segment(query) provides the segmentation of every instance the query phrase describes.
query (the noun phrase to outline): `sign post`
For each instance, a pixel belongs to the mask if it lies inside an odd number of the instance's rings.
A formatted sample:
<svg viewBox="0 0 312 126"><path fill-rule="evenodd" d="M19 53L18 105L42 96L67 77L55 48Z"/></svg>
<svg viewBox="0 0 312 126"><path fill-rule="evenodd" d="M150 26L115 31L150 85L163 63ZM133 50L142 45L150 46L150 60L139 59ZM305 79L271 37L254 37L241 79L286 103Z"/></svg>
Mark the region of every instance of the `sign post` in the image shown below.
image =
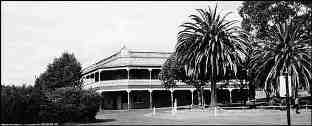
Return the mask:
<svg viewBox="0 0 312 126"><path fill-rule="evenodd" d="M287 111L287 122L288 126L292 125L291 124L290 115L290 109L289 96L290 98L289 88L291 88L291 77L289 77L287 71L286 73L285 71L284 76L280 76L279 80L280 82L280 93L281 97L285 96L286 93L286 97ZM286 86L286 90L285 88Z"/></svg>

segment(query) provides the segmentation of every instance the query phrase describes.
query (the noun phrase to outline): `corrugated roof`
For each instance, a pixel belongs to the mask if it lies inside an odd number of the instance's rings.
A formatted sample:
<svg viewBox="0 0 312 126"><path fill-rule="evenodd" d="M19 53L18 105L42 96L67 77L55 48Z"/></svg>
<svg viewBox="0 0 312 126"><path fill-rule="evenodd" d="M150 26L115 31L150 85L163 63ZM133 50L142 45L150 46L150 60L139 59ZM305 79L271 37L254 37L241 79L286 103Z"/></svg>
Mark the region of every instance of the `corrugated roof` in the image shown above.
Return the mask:
<svg viewBox="0 0 312 126"><path fill-rule="evenodd" d="M125 66L149 66L149 67L153 66L158 67L162 66L162 65L171 54L171 52L165 52L147 51L143 51L135 50L137 51L127 49L126 47L123 47L120 51L91 65L83 69L82 72L84 74L95 70L101 68L107 68Z"/></svg>

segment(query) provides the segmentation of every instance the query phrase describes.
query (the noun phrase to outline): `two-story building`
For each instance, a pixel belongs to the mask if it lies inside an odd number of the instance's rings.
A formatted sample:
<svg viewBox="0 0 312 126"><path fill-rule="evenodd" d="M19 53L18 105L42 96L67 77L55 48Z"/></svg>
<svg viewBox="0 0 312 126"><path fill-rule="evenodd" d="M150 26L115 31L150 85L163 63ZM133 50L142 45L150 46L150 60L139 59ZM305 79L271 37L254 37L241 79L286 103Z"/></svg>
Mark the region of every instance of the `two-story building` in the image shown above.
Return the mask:
<svg viewBox="0 0 312 126"><path fill-rule="evenodd" d="M125 46L120 51L98 62L83 69L83 88L95 90L101 94L103 98L102 109L129 109L156 107L168 107L173 105L174 98L177 100L178 105L193 105L198 103L197 94L194 87L178 81L176 88L166 89L161 85L161 81L157 78L163 64L171 54L171 52L136 51L127 49ZM237 85L238 81L233 80L228 82L226 88L218 89L218 102L226 104L236 102L241 98L234 93L241 93L242 91ZM206 105L210 103L210 87L209 84L204 87L204 97ZM224 82L219 82L216 84L220 87L226 83ZM242 92L248 93L246 86Z"/></svg>

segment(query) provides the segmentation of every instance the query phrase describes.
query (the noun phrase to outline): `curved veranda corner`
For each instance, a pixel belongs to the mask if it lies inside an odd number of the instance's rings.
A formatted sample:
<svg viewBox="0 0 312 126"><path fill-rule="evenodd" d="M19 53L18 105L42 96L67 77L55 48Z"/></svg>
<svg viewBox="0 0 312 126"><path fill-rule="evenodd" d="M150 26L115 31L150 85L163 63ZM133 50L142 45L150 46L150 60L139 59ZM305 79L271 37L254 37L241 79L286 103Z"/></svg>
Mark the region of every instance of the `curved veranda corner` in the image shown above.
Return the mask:
<svg viewBox="0 0 312 126"><path fill-rule="evenodd" d="M171 52L156 52L152 51L132 50L124 47L118 51L118 52L87 67L82 70L83 76L82 78L83 82L83 88L95 90L102 95L101 109L109 110L116 109L118 110L123 109L136 109L157 107L171 107L174 103L173 99L177 99L177 105L180 106L196 105L199 103L197 98L198 94L195 88L182 82L178 82L176 87L172 89L167 89L162 86L161 81L157 78L163 64L171 54ZM224 81L217 82L218 88L218 104L231 104L240 103L247 98L242 100L242 96L248 96L248 90L247 81L243 80L229 80L228 82ZM210 86L208 83L204 88L204 101L207 106L210 102ZM241 84L247 85L242 88Z"/></svg>

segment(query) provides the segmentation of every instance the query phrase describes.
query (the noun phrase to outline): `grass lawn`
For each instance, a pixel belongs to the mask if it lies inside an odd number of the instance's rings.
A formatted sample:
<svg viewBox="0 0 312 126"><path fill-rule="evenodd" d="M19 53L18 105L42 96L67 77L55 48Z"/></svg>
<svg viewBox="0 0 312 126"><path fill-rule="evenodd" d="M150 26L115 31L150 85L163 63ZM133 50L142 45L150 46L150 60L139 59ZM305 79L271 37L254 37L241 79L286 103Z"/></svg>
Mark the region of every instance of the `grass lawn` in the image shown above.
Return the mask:
<svg viewBox="0 0 312 126"><path fill-rule="evenodd" d="M90 125L137 125L141 124L152 125L162 124L171 125L201 125L199 124L212 125L220 124L227 125L252 125L256 124L271 125L287 125L286 111L275 110L263 109L247 109L219 110L215 113L214 111L207 109L203 110L199 109L185 109L179 110L173 115L170 108L161 108L156 110L154 114L152 109L148 109L124 110L105 110L98 113L97 117L97 122L93 123L87 123ZM297 125L311 125L311 108L307 111L304 109L300 109L301 113L297 114L291 109L291 123Z"/></svg>

